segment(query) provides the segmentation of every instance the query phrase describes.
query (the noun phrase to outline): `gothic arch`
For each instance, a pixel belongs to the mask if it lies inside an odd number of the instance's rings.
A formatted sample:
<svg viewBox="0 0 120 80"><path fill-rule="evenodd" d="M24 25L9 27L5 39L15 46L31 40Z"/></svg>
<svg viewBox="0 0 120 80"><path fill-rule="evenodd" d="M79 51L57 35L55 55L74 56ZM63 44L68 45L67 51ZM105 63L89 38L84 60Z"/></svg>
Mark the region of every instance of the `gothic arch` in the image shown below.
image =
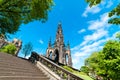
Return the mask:
<svg viewBox="0 0 120 80"><path fill-rule="evenodd" d="M52 59L52 56L53 52L51 50L49 53L49 57L48 58Z"/></svg>
<svg viewBox="0 0 120 80"><path fill-rule="evenodd" d="M66 50L65 59L67 65L71 66L72 64L72 60L71 56L70 52L71 54L70 50ZM67 58L66 59L66 57L67 57Z"/></svg>
<svg viewBox="0 0 120 80"><path fill-rule="evenodd" d="M59 25L58 23L58 29L57 29L55 42L52 44L51 41L51 37L48 44L48 47L46 53L47 54L46 57L49 58L49 55L53 54L52 55L52 60L56 62L70 66L72 66L72 60L71 55L69 42L66 46L64 43L64 38L62 28L61 22ZM52 48L52 52L50 51Z"/></svg>
<svg viewBox="0 0 120 80"><path fill-rule="evenodd" d="M68 60L69 56L68 58L68 53L65 54L65 58L66 66L68 64Z"/></svg>
<svg viewBox="0 0 120 80"><path fill-rule="evenodd" d="M56 49L54 51L54 60L55 62L59 62L59 51L60 50Z"/></svg>
<svg viewBox="0 0 120 80"><path fill-rule="evenodd" d="M52 56L54 52L53 49L47 49L47 52L46 57L50 58L51 60L52 58Z"/></svg>

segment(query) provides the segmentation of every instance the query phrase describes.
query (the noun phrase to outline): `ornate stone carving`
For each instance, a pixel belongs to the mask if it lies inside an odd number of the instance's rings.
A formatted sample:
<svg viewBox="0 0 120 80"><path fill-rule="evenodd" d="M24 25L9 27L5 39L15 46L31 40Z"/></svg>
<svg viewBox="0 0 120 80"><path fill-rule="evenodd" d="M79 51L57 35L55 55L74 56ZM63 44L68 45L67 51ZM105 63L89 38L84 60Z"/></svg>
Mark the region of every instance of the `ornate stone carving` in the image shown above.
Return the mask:
<svg viewBox="0 0 120 80"><path fill-rule="evenodd" d="M16 46L17 50L15 52L16 57L17 56L20 49L21 49L22 45L22 41L18 39L14 38L16 39L13 39L12 43Z"/></svg>
<svg viewBox="0 0 120 80"><path fill-rule="evenodd" d="M55 61L56 62L57 62L70 66L72 66L72 61L70 47L69 43L68 42L67 47L64 43L64 39L62 31L62 26L60 22L58 25L58 28L56 34L56 39L54 43L52 45L51 42L51 38L48 44L48 47L46 51L46 57L51 59Z"/></svg>
<svg viewBox="0 0 120 80"><path fill-rule="evenodd" d="M1 48L5 45L7 44L7 40L6 42L4 35L0 35L0 48Z"/></svg>

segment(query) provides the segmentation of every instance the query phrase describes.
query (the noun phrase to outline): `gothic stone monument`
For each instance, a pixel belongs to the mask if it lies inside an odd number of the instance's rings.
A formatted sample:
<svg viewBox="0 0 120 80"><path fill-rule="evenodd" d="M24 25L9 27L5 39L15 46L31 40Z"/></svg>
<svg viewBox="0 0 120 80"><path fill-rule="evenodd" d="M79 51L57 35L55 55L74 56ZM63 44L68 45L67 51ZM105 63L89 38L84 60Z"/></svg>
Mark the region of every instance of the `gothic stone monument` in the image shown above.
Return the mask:
<svg viewBox="0 0 120 80"><path fill-rule="evenodd" d="M52 44L51 45L51 40L49 41L48 46L46 53L46 57L51 59L55 61L56 62L58 62L62 64L67 65L72 67L72 61L70 47L69 42L66 46L64 43L64 37L63 36L61 22L60 24L59 22L58 27L56 34L56 39L54 43Z"/></svg>

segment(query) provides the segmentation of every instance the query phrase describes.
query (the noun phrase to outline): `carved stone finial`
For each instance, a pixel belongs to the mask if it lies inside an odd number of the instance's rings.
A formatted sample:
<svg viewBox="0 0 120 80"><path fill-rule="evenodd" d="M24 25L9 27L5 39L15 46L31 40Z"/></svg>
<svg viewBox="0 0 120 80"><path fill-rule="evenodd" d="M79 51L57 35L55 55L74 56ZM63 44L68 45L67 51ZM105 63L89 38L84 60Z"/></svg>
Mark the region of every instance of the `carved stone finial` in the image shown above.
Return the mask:
<svg viewBox="0 0 120 80"><path fill-rule="evenodd" d="M51 46L51 36L48 44L49 49Z"/></svg>
<svg viewBox="0 0 120 80"><path fill-rule="evenodd" d="M68 49L70 49L70 45L69 40L67 44Z"/></svg>

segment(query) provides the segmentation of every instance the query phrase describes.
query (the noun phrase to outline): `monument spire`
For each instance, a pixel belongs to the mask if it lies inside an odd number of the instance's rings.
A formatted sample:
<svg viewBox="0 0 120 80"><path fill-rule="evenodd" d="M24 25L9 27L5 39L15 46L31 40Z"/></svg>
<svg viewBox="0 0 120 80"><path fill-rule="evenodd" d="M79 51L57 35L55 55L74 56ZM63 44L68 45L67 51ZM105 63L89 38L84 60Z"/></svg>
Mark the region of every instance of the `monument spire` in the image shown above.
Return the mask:
<svg viewBox="0 0 120 80"><path fill-rule="evenodd" d="M59 21L58 26L58 28L57 33L62 34L62 25Z"/></svg>
<svg viewBox="0 0 120 80"><path fill-rule="evenodd" d="M46 51L46 57L51 59L56 62L64 64L70 66L72 66L72 61L70 47L69 41L68 44L66 46L68 47L65 47L64 40L64 38L62 29L62 25L59 21L57 28L56 34L56 38L55 41L53 45L51 45L51 39L49 40L48 47ZM66 58L67 55L68 58Z"/></svg>
<svg viewBox="0 0 120 80"><path fill-rule="evenodd" d="M56 43L59 44L57 45L64 44L63 37L62 28L62 24L60 23L58 23L58 27L56 35Z"/></svg>
<svg viewBox="0 0 120 80"><path fill-rule="evenodd" d="M69 51L70 49L70 44L68 40L67 47Z"/></svg>
<svg viewBox="0 0 120 80"><path fill-rule="evenodd" d="M50 37L48 45L48 48L51 47L51 37Z"/></svg>

